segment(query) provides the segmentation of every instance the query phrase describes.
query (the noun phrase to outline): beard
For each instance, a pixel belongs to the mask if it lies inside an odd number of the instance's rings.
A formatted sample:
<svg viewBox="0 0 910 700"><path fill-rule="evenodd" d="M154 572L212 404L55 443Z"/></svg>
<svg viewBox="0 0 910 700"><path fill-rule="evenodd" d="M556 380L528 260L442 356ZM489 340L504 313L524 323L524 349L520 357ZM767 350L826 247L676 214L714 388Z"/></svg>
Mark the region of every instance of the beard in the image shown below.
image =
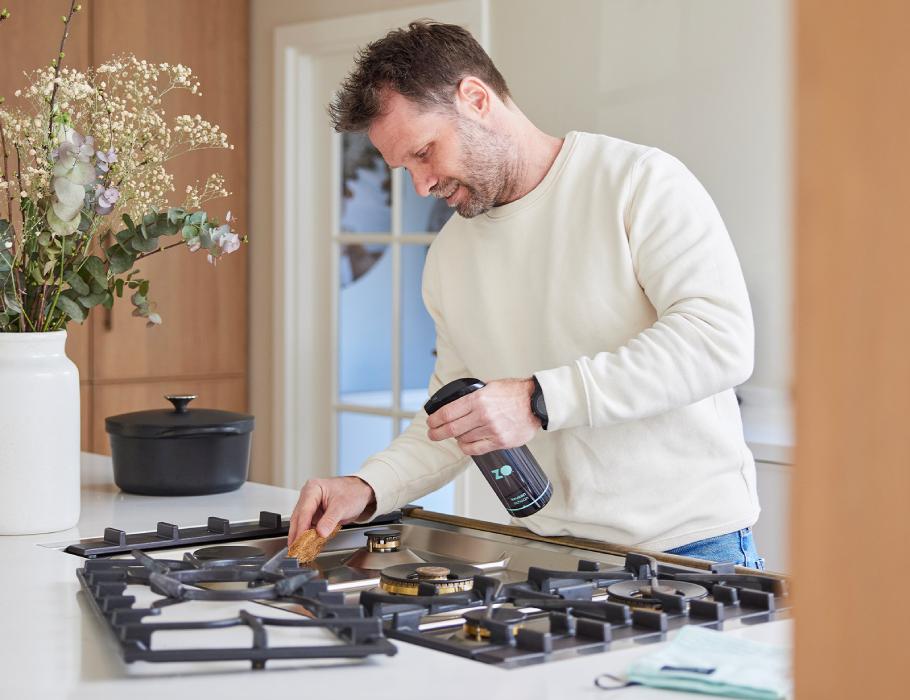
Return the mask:
<svg viewBox="0 0 910 700"><path fill-rule="evenodd" d="M473 218L508 200L508 196L515 188L518 178L519 167L515 160L515 150L507 136L497 134L483 126L463 117L457 117L457 129L461 144L460 170L465 174L459 178L451 178L440 181L431 189L431 194L439 198L450 195L460 186L465 191L455 208L459 215L465 218Z"/></svg>

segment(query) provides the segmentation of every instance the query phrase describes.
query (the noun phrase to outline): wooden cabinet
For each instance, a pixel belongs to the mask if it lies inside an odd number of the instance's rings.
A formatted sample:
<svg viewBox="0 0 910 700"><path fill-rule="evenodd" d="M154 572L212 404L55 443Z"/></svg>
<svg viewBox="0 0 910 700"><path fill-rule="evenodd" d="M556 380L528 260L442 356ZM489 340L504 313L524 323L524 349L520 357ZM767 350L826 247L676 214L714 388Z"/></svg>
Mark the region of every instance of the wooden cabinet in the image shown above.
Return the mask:
<svg viewBox="0 0 910 700"><path fill-rule="evenodd" d="M82 391L82 449L106 454L109 450L103 419L112 414L167 406L162 394L179 391L198 394L196 405L241 411L247 411L247 255L244 249L222 259L216 267L207 264L204 252L193 254L181 247L151 257L139 266L150 282L150 298L156 302L164 323L147 329L143 320L131 316L132 305L121 298L110 312L98 306L84 325L70 324L66 353L79 366ZM221 220L229 209L238 218L237 231L251 233L246 217L248 193L248 0L90 0L73 22L64 64L80 68L98 64L115 55L130 52L147 61L180 63L191 67L201 82L201 96L179 93L165 103L169 114L198 114L221 126L235 149L198 151L168 165L175 178L174 204L181 203L185 186L214 172L223 173L231 197L206 203L207 212ZM3 0L12 17L0 27L0 93L9 97L24 84L23 72L47 63L56 53L68 0Z"/></svg>

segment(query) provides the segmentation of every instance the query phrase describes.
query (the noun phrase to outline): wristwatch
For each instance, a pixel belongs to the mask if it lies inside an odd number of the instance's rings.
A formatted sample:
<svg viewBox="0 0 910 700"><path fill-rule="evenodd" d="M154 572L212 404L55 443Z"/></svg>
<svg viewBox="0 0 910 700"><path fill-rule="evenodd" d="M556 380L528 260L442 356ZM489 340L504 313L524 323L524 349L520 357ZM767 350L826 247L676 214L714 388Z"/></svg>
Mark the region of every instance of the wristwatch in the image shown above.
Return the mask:
<svg viewBox="0 0 910 700"><path fill-rule="evenodd" d="M532 379L534 386L530 401L530 409L533 415L537 417L541 422L541 427L546 431L548 424L548 416L544 397L542 389L536 377L532 374Z"/></svg>

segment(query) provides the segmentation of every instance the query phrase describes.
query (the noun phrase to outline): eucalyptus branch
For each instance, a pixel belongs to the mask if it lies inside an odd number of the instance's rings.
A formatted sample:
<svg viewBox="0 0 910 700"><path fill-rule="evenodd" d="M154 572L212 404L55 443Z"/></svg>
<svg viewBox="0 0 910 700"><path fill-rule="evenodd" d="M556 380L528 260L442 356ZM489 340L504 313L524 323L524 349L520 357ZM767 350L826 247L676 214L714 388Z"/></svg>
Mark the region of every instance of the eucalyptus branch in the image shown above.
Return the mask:
<svg viewBox="0 0 910 700"><path fill-rule="evenodd" d="M52 92L49 102L49 110L48 141L50 142L53 136L53 126L54 122L53 117L54 104L59 85L57 79L60 73L60 69L64 55L64 46L69 34L68 30L70 22L73 16L81 7L81 5L76 6L76 0L71 0L71 4L68 15L63 16L64 28L59 47L57 57L53 60L54 70L54 78Z"/></svg>
<svg viewBox="0 0 910 700"><path fill-rule="evenodd" d="M185 241L182 240L159 248L153 251L146 253L142 253L136 256L136 261L137 261L178 246L185 245Z"/></svg>

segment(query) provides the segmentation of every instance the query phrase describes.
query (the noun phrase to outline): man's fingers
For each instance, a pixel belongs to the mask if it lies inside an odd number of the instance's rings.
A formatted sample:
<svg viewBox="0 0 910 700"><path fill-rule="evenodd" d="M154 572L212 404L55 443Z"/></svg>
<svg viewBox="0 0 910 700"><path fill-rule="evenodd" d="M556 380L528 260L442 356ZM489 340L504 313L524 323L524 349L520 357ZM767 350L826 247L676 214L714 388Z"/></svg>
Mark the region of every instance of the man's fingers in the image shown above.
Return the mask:
<svg viewBox="0 0 910 700"><path fill-rule="evenodd" d="M316 525L317 534L322 537L328 537L345 514L338 507L330 507L318 521Z"/></svg>
<svg viewBox="0 0 910 700"><path fill-rule="evenodd" d="M288 540L291 545L299 534L310 528L315 512L323 503L324 492L319 484L311 481L303 486L297 504L291 517Z"/></svg>
<svg viewBox="0 0 910 700"><path fill-rule="evenodd" d="M473 395L467 395L445 406L428 416L427 421L428 427L435 429L445 424L467 415L471 412L473 405Z"/></svg>
<svg viewBox="0 0 910 700"><path fill-rule="evenodd" d="M473 412L467 415L444 424L437 428L432 428L428 430L428 436L431 440L438 441L453 437L460 440L464 436L469 433L483 427L476 412ZM476 435L473 440L479 439L482 436Z"/></svg>
<svg viewBox="0 0 910 700"><path fill-rule="evenodd" d="M494 441L496 436L491 433L490 427L485 425L477 427L462 434L457 437L457 440L459 447L483 440Z"/></svg>
<svg viewBox="0 0 910 700"><path fill-rule="evenodd" d="M459 447L464 454L470 456L481 455L492 451L497 448L491 440L485 438L477 441L463 444L459 441Z"/></svg>

